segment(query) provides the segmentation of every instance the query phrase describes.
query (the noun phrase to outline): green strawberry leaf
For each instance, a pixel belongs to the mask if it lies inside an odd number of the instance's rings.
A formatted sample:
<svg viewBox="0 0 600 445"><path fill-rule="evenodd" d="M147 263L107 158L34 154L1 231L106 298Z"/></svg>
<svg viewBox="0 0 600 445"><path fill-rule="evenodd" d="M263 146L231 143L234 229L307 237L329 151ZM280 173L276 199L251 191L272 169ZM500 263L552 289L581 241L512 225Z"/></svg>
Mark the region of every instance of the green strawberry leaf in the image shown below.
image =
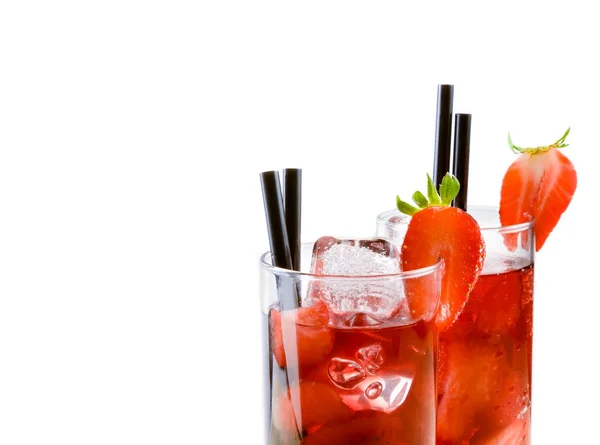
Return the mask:
<svg viewBox="0 0 600 445"><path fill-rule="evenodd" d="M460 189L460 184L457 178L448 172L443 178L440 187L439 194L431 178L427 173L427 198L421 191L413 192L412 199L418 208L402 200L396 195L396 205L399 211L407 215L412 216L422 209L434 206L450 206L452 202L456 197Z"/></svg>
<svg viewBox="0 0 600 445"><path fill-rule="evenodd" d="M412 196L412 198L415 203L418 207L422 209L426 208L429 204L429 203L426 197L420 191L416 191Z"/></svg>
<svg viewBox="0 0 600 445"><path fill-rule="evenodd" d="M396 202L398 210L403 213L407 215L412 216L420 210L412 205L401 200L399 196L396 197Z"/></svg>
<svg viewBox="0 0 600 445"><path fill-rule="evenodd" d="M428 173L427 175L427 191L429 202L433 205L441 205L442 201L440 196L437 191L434 183Z"/></svg>
<svg viewBox="0 0 600 445"><path fill-rule="evenodd" d="M570 126L563 135L563 136L553 143L553 144L546 146L533 147L525 148L517 146L513 143L509 131L508 136L508 142L509 146L513 152L519 154L523 153L527 153L534 154L540 152L545 152L555 148L565 148L570 144L566 144L565 141L570 132Z"/></svg>
<svg viewBox="0 0 600 445"><path fill-rule="evenodd" d="M460 184L457 178L448 172L442 179L442 183L440 189L440 193L443 207L444 206L452 205L451 204L458 194L460 189Z"/></svg>

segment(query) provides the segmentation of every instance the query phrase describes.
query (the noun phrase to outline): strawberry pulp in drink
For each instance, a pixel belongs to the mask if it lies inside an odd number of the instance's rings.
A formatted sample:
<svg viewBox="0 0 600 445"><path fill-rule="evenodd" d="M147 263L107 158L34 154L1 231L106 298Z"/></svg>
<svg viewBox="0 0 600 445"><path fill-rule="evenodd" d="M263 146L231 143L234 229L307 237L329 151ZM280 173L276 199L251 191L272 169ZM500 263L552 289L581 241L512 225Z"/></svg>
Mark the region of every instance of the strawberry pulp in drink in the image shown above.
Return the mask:
<svg viewBox="0 0 600 445"><path fill-rule="evenodd" d="M533 265L516 264L498 273L487 273L485 269L475 285L463 310L455 323L446 331L440 334L437 428L437 445L461 444L482 445L525 445L530 443L530 414L532 355L533 279Z"/></svg>
<svg viewBox="0 0 600 445"><path fill-rule="evenodd" d="M270 376L271 402L269 445L300 444L306 445L393 444L412 445L434 443L435 429L435 369L437 335L433 318L410 321L401 314L380 324L373 325L372 320L359 314L348 319L334 316L323 302L312 306L280 312L277 306L271 307L268 317L270 344Z"/></svg>

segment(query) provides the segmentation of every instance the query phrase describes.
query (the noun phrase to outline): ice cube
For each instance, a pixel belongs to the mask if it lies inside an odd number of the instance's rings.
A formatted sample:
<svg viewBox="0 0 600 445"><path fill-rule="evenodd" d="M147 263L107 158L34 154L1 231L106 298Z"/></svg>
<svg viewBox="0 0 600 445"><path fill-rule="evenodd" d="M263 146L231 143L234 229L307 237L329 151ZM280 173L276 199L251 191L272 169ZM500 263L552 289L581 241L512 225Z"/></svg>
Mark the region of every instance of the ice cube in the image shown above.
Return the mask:
<svg viewBox="0 0 600 445"><path fill-rule="evenodd" d="M359 349L356 354L358 359L363 365L369 374L376 374L384 363L383 349L381 345L376 343Z"/></svg>
<svg viewBox="0 0 600 445"><path fill-rule="evenodd" d="M383 385L379 382L374 382L370 384L369 385L365 391L365 395L370 399L372 400L377 398L381 394L383 389Z"/></svg>
<svg viewBox="0 0 600 445"><path fill-rule="evenodd" d="M396 246L401 246L407 231L410 217L406 215L394 214L397 212L392 212L392 214L384 215L378 219L377 223L376 236L389 240Z"/></svg>
<svg viewBox="0 0 600 445"><path fill-rule="evenodd" d="M334 357L330 360L328 367L328 375L331 382L337 387L344 390L338 393L343 403L355 411L367 410L372 411L382 411L390 414L404 403L411 389L415 374L414 365L410 364L385 368L380 344L374 344L364 348L361 348L357 354L357 361L348 358Z"/></svg>
<svg viewBox="0 0 600 445"><path fill-rule="evenodd" d="M373 411L381 411L387 413L391 413L403 405L410 392L414 378L414 372L407 368L404 369L385 372L377 376L366 376L355 386L339 393L339 395L344 403L354 411L360 411L364 410Z"/></svg>
<svg viewBox="0 0 600 445"><path fill-rule="evenodd" d="M328 372L330 379L335 385L343 389L349 390L354 388L366 378L366 373L359 364L351 360L348 360L335 357L330 362Z"/></svg>
<svg viewBox="0 0 600 445"><path fill-rule="evenodd" d="M392 274L400 271L400 256L398 250L388 241L381 239L339 239L332 237L322 237L315 244L313 251L312 272L325 275L366 276Z"/></svg>
<svg viewBox="0 0 600 445"><path fill-rule="evenodd" d="M402 279L379 279L367 280L363 277L387 275L400 272L400 254L394 245L384 239L339 239L332 237L322 237L315 243L311 266L311 272L328 276L315 283L312 295L326 301L337 321L347 326L373 326L383 323L399 313L405 301ZM330 276L344 276L338 279Z"/></svg>

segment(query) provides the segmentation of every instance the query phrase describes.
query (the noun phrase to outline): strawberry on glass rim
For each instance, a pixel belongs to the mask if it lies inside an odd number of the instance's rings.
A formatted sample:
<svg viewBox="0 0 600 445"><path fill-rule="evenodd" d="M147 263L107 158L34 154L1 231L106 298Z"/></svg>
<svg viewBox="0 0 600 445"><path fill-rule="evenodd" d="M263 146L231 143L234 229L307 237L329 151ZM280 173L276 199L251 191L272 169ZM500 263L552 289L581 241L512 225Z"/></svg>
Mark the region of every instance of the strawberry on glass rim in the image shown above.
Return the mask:
<svg viewBox="0 0 600 445"><path fill-rule="evenodd" d="M403 201L397 196L397 207L399 211L411 217L401 250L402 270L412 270L430 266L442 260L444 265L444 275L442 279L441 297L436 316L436 325L441 332L445 331L455 322L465 305L482 269L485 256L484 240L479 226L473 217L460 209L450 206L460 189L460 184L456 177L448 173L443 179L438 193L430 176L427 174L427 197L418 191L413 194L412 198L417 207ZM412 312L421 312L424 300L420 291L407 283L407 300Z"/></svg>
<svg viewBox="0 0 600 445"><path fill-rule="evenodd" d="M280 367L284 368L288 367L284 346L284 326L289 331L295 331L295 336L297 348L297 366L308 366L318 363L328 355L333 347L334 341L334 332L329 329L329 309L324 302L320 301L309 307L301 307L294 310L281 312L276 309L272 309L270 314L271 342L271 348L275 358Z"/></svg>
<svg viewBox="0 0 600 445"><path fill-rule="evenodd" d="M500 221L503 226L514 225L535 219L534 231L537 251L541 249L549 235L570 203L577 185L577 175L571 162L559 149L566 147L565 141L570 131L570 127L559 140L550 145L531 148L524 148L514 145L509 134L508 139L509 147L520 156L511 165L506 172L502 183L500 207ZM508 247L512 249L516 248L516 240L508 237L505 241Z"/></svg>

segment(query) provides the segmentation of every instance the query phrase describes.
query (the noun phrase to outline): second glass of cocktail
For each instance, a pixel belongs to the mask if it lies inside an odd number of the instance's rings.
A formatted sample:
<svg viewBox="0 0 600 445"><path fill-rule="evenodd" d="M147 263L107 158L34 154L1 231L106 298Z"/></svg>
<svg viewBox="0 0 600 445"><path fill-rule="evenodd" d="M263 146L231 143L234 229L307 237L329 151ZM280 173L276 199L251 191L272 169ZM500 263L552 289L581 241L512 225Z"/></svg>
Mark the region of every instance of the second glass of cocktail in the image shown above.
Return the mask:
<svg viewBox="0 0 600 445"><path fill-rule="evenodd" d="M492 444L523 445L530 443L533 312L533 278L534 250L533 221L509 226L500 226L497 207L471 207L467 211L479 224L485 244L485 259L482 271L464 307L455 322L440 334L439 351L437 413L437 445L459 444L484 445ZM377 235L390 240L401 249L410 219L396 210L383 213L377 218Z"/></svg>

